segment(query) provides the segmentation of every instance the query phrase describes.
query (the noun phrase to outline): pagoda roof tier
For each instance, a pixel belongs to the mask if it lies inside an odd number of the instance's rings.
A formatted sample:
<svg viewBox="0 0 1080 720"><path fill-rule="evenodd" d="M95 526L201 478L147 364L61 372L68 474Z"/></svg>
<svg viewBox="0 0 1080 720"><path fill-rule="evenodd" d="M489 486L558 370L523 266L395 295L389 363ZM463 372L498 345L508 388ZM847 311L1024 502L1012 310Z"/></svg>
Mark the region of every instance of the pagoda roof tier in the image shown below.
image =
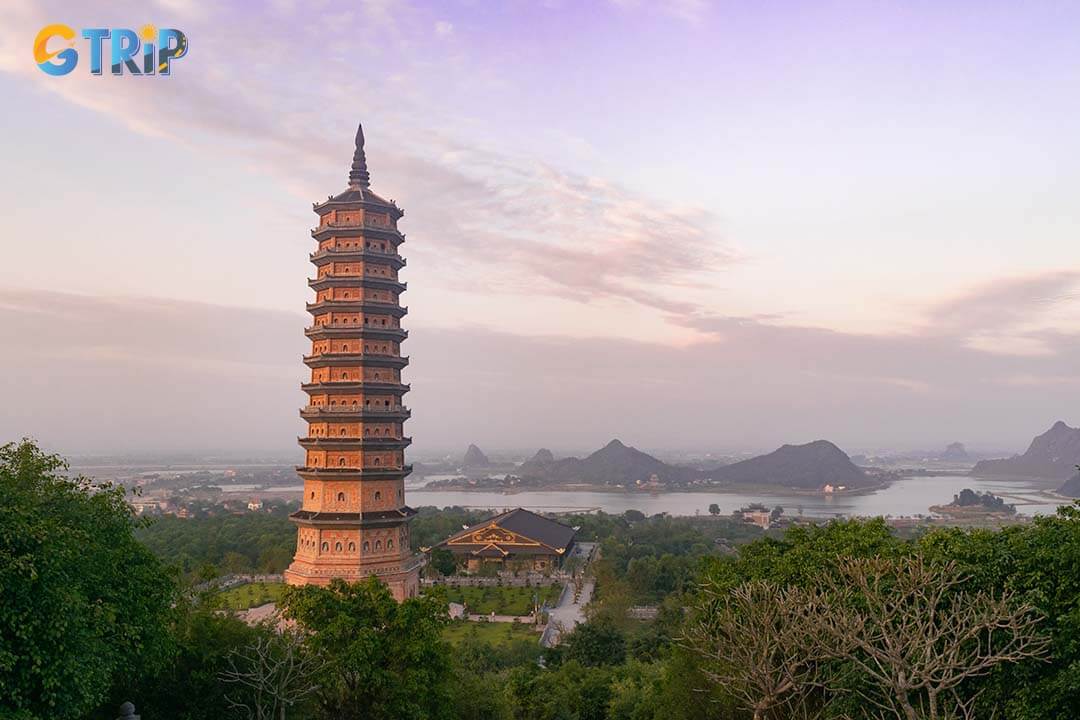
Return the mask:
<svg viewBox="0 0 1080 720"><path fill-rule="evenodd" d="M369 468L319 468L308 466L298 466L294 469L303 480L343 481L390 480L402 479L412 472L412 464L406 464L398 468L387 467Z"/></svg>
<svg viewBox="0 0 1080 720"><path fill-rule="evenodd" d="M365 221L359 224L355 223L327 223L311 229L310 233L313 238L321 240L331 237L362 237L370 235L391 240L397 246L405 241L405 235L391 225L373 223Z"/></svg>
<svg viewBox="0 0 1080 720"><path fill-rule="evenodd" d="M329 248L309 254L309 258L317 267L335 261L366 261L370 260L386 262L398 269L407 265L406 259L397 253L384 252L365 248Z"/></svg>
<svg viewBox="0 0 1080 720"><path fill-rule="evenodd" d="M394 393L402 395L411 389L411 385L403 383L397 383L378 381L353 381L301 383L301 390L308 393L324 393L329 395L348 394L353 394L359 391L373 391Z"/></svg>
<svg viewBox="0 0 1080 720"><path fill-rule="evenodd" d="M315 368L333 366L339 366L347 362L351 367L359 363L359 367L377 367L402 368L406 367L410 359L406 356L377 355L369 353L323 353L318 355L303 356L303 361L308 367Z"/></svg>
<svg viewBox="0 0 1080 720"><path fill-rule="evenodd" d="M388 408L365 407L357 405L345 405L341 404L336 406L310 405L300 409L300 416L306 420L351 419L393 420L407 420L411 415L411 411L406 407Z"/></svg>
<svg viewBox="0 0 1080 720"><path fill-rule="evenodd" d="M323 447L336 449L346 447L353 449L404 449L410 445L412 441L411 437L394 438L390 437L328 437L298 437L298 444L306 449L311 449Z"/></svg>
<svg viewBox="0 0 1080 720"><path fill-rule="evenodd" d="M331 300L305 304L308 313L319 314L330 312L351 312L386 313L399 318L404 317L408 311L407 306L401 306L392 302L383 302L357 299L358 300Z"/></svg>
<svg viewBox="0 0 1080 720"><path fill-rule="evenodd" d="M371 511L359 513L323 512L300 510L293 512L288 516L295 522L305 524L340 524L356 526L376 526L397 525L408 521L417 514L417 510L406 505L398 509L381 511Z"/></svg>
<svg viewBox="0 0 1080 720"><path fill-rule="evenodd" d="M395 220L404 216L405 212L392 201L384 198L372 191L367 187L350 187L336 195L328 196L326 201L312 203L313 210L320 214L331 209L344 208L348 209L367 208L383 211L388 211L394 216Z"/></svg>
<svg viewBox="0 0 1080 720"><path fill-rule="evenodd" d="M356 276L352 275L325 275L321 277L308 279L309 287L317 291L335 287L388 289L399 293L407 290L407 283L393 279L371 275Z"/></svg>
<svg viewBox="0 0 1080 720"><path fill-rule="evenodd" d="M305 329L305 335L313 339L330 338L391 340L401 342L408 338L409 332L403 328L356 324L318 324Z"/></svg>

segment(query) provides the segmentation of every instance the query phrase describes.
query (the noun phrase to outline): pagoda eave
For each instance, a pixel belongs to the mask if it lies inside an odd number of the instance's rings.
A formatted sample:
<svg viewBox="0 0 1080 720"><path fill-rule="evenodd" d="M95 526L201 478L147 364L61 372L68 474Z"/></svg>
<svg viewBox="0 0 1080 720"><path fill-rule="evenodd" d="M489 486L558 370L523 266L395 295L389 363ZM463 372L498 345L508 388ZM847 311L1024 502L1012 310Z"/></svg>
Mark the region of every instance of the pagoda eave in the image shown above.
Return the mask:
<svg viewBox="0 0 1080 720"><path fill-rule="evenodd" d="M307 420L396 420L403 421L411 417L411 411L405 407L395 408L379 408L339 405L337 406L308 406L300 410L300 416Z"/></svg>
<svg viewBox="0 0 1080 720"><path fill-rule="evenodd" d="M413 442L411 437L396 438L348 437L309 437L298 437L298 444L307 449L328 448L337 449L378 450L397 449L404 450Z"/></svg>
<svg viewBox="0 0 1080 720"><path fill-rule="evenodd" d="M331 196L327 200L313 203L313 210L320 215L324 215L323 210L342 209L369 209L388 212L393 215L395 220L399 220L406 212L391 202L378 197L369 191L357 190L350 189L336 196Z"/></svg>
<svg viewBox="0 0 1080 720"><path fill-rule="evenodd" d="M361 363L367 367L403 368L408 365L410 359L406 356L378 356L360 353L323 353L323 354L303 357L304 364L311 368L318 368L334 366L339 366L343 363Z"/></svg>
<svg viewBox="0 0 1080 720"><path fill-rule="evenodd" d="M389 340L401 342L408 338L409 331L399 328L356 324L325 325L315 325L305 329L305 335L312 339L335 338L347 338Z"/></svg>
<svg viewBox="0 0 1080 720"><path fill-rule="evenodd" d="M372 288L385 289L400 293L407 290L407 283L393 279L371 275L358 276L326 275L321 277L308 279L308 284L310 288L317 291L324 290L334 287L351 288Z"/></svg>
<svg viewBox="0 0 1080 720"><path fill-rule="evenodd" d="M379 479L384 480L402 479L412 473L412 465L407 464L398 468L388 467L340 468L319 468L307 466L296 466L295 470L301 479L308 480L343 480L350 481Z"/></svg>
<svg viewBox="0 0 1080 720"><path fill-rule="evenodd" d="M307 312L314 314L321 314L329 312L359 312L387 314L399 318L405 317L409 308L390 303L366 301L358 299L354 300L329 300L306 304Z"/></svg>
<svg viewBox="0 0 1080 720"><path fill-rule="evenodd" d="M398 254L382 252L365 248L328 248L308 255L310 260L317 268L332 262L378 261L390 264L394 269L399 270L407 265L407 260Z"/></svg>
<svg viewBox="0 0 1080 720"><path fill-rule="evenodd" d="M398 509L383 511L372 511L357 513L319 512L300 510L294 512L289 515L290 520L299 524L345 524L365 526L379 526L394 525L409 521L413 517L417 515L417 510L406 505Z"/></svg>
<svg viewBox="0 0 1080 720"><path fill-rule="evenodd" d="M404 383L391 383L376 381L344 381L342 382L329 382L301 383L300 390L309 393L318 393L330 395L349 394L364 390L372 391L396 393L399 397L411 389L411 385Z"/></svg>

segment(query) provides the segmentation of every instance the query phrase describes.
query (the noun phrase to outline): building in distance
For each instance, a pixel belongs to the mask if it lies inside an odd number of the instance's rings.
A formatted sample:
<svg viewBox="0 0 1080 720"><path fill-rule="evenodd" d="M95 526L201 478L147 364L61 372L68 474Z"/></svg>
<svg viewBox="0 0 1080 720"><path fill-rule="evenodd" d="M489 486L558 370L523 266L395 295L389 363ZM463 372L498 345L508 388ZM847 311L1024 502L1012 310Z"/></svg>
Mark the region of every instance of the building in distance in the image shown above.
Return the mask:
<svg viewBox="0 0 1080 720"><path fill-rule="evenodd" d="M436 546L452 553L459 564L464 565L469 572L479 572L486 564L494 564L505 570L545 572L560 567L574 545L576 529L521 508L516 508L462 530Z"/></svg>

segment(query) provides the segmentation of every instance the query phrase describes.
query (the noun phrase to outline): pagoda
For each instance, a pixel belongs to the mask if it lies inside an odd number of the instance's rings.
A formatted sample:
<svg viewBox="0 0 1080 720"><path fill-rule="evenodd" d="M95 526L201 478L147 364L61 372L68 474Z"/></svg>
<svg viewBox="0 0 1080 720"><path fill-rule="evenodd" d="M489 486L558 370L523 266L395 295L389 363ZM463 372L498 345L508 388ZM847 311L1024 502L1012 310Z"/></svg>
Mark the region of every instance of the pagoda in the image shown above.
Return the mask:
<svg viewBox="0 0 1080 720"><path fill-rule="evenodd" d="M310 401L299 413L307 423L307 435L298 439L306 454L304 464L296 469L304 484L302 508L289 517L298 526L296 553L284 576L289 585L327 584L335 577L354 582L374 575L384 582L399 601L419 593L419 557L410 552L409 521L416 511L405 504L404 480L412 468L404 462L404 452L411 440L403 435L403 423L411 415L402 400L409 387L400 376L408 361L399 350L408 333L400 326L407 309L398 302L406 287L397 276L406 263L398 251L405 238L396 227L405 211L371 191L362 127L358 129L347 190L312 206L320 220L311 234L318 246L310 257L317 275L309 281L316 300L306 306L314 319L305 332L312 344L311 353L302 359L310 369L310 381L300 385Z"/></svg>

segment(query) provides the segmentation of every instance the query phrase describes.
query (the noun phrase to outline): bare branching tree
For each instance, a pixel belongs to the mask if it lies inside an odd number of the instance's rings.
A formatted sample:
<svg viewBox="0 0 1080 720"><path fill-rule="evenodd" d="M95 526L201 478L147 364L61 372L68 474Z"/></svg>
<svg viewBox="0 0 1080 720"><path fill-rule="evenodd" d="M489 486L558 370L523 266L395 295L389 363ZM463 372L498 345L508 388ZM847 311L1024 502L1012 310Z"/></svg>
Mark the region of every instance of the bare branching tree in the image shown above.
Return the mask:
<svg viewBox="0 0 1080 720"><path fill-rule="evenodd" d="M304 649L302 636L295 630L287 629L279 633L272 633L261 637L254 643L241 651L234 651L229 658L230 669L222 673L222 681L237 685L237 691L227 696L230 706L241 711L250 720L286 720L288 710L301 703L319 688L314 679L321 669L321 663Z"/></svg>
<svg viewBox="0 0 1080 720"><path fill-rule="evenodd" d="M1020 601L1007 591L998 595L985 592L971 593L961 590L965 579L953 563L934 565L916 556L897 560L877 558L844 561L837 575L823 578L830 601L828 610L815 617L823 652L852 662L880 692L859 691L888 716L908 720L937 720L941 718L974 718L974 697L962 695L960 686L971 678L987 674L997 665L1047 657L1049 639L1040 632L1041 615L1031 606Z"/></svg>
<svg viewBox="0 0 1080 720"><path fill-rule="evenodd" d="M703 674L726 691L757 720L773 717L792 718L814 716L810 695L817 685L818 668L813 655L820 643L814 636L816 623L811 620L822 612L815 595L795 588L782 588L769 582L755 581L728 591L707 583L703 587L694 618L681 642L704 661L701 666Z"/></svg>

